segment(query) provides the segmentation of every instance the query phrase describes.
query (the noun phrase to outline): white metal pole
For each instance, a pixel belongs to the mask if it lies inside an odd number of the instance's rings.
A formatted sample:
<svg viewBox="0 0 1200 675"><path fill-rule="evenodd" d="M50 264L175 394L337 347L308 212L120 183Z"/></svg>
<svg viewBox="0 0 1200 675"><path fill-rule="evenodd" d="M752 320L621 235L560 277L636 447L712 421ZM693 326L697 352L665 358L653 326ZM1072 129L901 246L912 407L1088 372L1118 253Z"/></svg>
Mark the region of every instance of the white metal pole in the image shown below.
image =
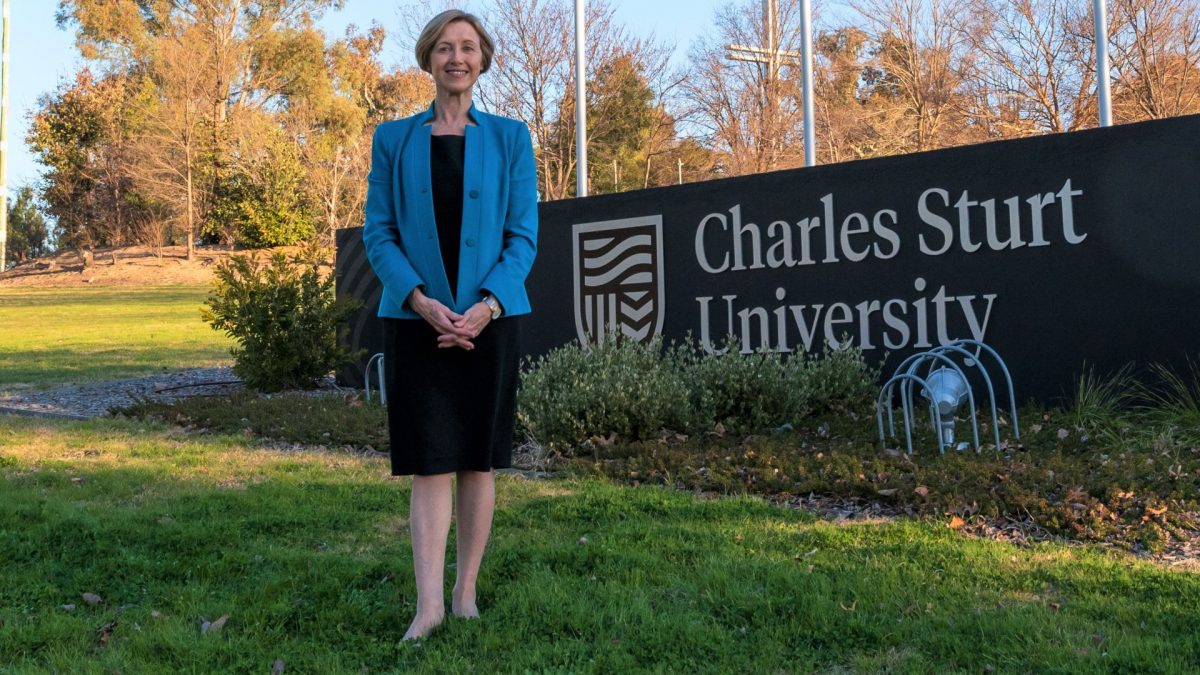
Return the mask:
<svg viewBox="0 0 1200 675"><path fill-rule="evenodd" d="M1094 0L1094 6L1097 88L1100 123L1100 127L1107 127L1112 125L1110 101L1111 96L1110 81L1110 69L1108 55L1108 39L1106 10L1104 0Z"/></svg>
<svg viewBox="0 0 1200 675"><path fill-rule="evenodd" d="M0 272L5 271L7 260L7 235L8 223L7 200L7 174L6 167L8 156L8 139L7 130L8 108L10 14L9 0L2 0L2 27L0 67Z"/></svg>
<svg viewBox="0 0 1200 675"><path fill-rule="evenodd" d="M810 167L815 165L814 99L813 74L813 55L811 9L810 0L801 0L801 7L802 37L801 42L802 62L803 134L805 165Z"/></svg>
<svg viewBox="0 0 1200 675"><path fill-rule="evenodd" d="M585 0L575 0L576 84L577 164L577 196L585 198L588 194L586 103L585 24Z"/></svg>

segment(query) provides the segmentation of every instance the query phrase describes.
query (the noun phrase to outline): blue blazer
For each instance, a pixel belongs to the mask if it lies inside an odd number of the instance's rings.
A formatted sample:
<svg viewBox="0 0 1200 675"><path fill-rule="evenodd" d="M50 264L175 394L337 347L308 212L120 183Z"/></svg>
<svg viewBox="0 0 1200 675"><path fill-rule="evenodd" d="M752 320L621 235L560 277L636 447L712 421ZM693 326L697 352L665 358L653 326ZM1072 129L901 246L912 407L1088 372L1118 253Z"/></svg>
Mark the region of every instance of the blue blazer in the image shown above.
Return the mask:
<svg viewBox="0 0 1200 675"><path fill-rule="evenodd" d="M384 289L377 315L394 318L421 318L404 303L415 287L460 314L490 293L498 299L506 316L528 313L531 307L524 285L536 253L537 225L536 167L528 128L521 122L471 109L468 113L476 125L465 127L464 194L457 287L453 295L442 260L434 214L430 169L430 140L434 106L409 118L379 124L373 136L363 235L367 256Z"/></svg>

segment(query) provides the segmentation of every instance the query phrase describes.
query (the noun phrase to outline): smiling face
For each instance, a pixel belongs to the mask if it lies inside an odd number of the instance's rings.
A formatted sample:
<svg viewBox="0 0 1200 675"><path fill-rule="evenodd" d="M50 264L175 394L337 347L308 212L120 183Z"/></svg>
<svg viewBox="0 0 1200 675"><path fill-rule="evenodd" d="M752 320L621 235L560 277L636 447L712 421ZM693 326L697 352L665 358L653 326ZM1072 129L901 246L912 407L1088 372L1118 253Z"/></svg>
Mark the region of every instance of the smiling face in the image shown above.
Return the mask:
<svg viewBox="0 0 1200 675"><path fill-rule="evenodd" d="M468 92L480 75L483 61L479 35L471 25L465 21L454 21L446 26L435 42L430 59L431 72L440 93L459 94Z"/></svg>

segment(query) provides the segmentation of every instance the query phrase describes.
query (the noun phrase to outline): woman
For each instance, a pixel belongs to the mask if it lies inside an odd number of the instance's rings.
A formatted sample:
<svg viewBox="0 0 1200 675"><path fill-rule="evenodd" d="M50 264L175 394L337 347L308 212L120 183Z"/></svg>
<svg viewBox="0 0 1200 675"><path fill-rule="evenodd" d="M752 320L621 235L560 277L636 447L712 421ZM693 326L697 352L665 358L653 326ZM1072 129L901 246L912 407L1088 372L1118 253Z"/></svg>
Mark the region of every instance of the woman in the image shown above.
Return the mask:
<svg viewBox="0 0 1200 675"><path fill-rule="evenodd" d="M384 288L379 310L384 326L392 475L413 475L410 520L418 610L403 639L427 636L444 618L443 569L452 509L451 480L456 478L457 562L451 609L456 616L477 617L476 580L491 527L495 498L494 468L509 467L513 434L521 316L531 310L524 283L536 253L536 172L528 129L520 122L480 112L472 104L472 86L491 65L494 44L477 17L452 9L435 16L426 26L416 44L417 63L435 79L436 97L429 109L411 117L381 124L374 134L363 237L368 257Z"/></svg>

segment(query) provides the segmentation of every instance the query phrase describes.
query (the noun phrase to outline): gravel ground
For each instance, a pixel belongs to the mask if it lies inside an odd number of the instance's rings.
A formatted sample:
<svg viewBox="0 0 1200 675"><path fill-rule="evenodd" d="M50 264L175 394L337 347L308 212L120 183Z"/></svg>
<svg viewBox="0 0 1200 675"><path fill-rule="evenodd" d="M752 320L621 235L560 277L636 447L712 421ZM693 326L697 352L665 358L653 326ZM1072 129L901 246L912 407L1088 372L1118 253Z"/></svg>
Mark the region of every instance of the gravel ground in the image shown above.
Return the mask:
<svg viewBox="0 0 1200 675"><path fill-rule="evenodd" d="M128 406L140 399L169 402L188 397L200 395L229 394L244 387L229 367L188 369L129 379L60 387L42 391L16 391L0 392L0 413L26 414L75 419L88 419L106 415L110 408ZM314 394L345 394L352 390L338 387L330 377Z"/></svg>

